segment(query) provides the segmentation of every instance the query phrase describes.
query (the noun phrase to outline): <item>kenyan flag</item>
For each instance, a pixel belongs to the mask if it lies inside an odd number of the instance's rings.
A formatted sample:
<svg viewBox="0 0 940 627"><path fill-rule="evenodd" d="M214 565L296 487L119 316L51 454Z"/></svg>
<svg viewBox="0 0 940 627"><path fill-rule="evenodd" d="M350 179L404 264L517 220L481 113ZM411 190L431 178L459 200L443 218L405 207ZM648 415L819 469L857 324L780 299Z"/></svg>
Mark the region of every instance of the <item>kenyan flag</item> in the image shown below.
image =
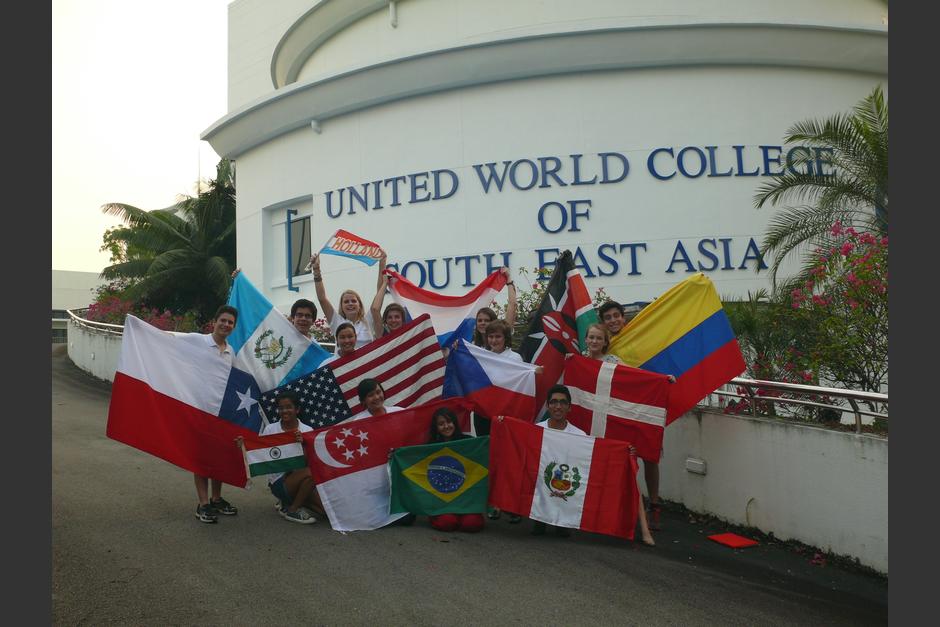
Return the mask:
<svg viewBox="0 0 940 627"><path fill-rule="evenodd" d="M565 353L580 354L584 347L584 339L588 325L599 321L583 278L574 265L571 250L565 250L559 257L542 301L534 314L520 346L519 351L525 361L542 366L544 370L543 374L536 377L536 402L542 412L548 389L560 381L563 373Z"/></svg>

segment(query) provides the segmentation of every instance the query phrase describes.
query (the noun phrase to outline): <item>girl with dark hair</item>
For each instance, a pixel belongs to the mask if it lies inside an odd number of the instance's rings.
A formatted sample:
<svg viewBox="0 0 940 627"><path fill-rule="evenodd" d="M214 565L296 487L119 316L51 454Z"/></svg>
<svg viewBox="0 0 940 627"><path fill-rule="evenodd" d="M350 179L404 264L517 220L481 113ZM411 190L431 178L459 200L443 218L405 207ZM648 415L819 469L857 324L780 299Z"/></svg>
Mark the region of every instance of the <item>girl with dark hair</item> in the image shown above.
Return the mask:
<svg viewBox="0 0 940 627"><path fill-rule="evenodd" d="M443 442L450 442L471 437L460 430L456 414L450 408L442 407L435 411L432 417L430 429L430 442L434 443ZM434 529L445 532L460 531L471 533L481 531L484 525L484 519L481 513L474 513L470 514L442 514L429 517L430 524Z"/></svg>
<svg viewBox="0 0 940 627"><path fill-rule="evenodd" d="M336 344L335 353L321 362L321 366L326 365L336 360L353 352L356 348L357 338L355 326L349 322L344 322L337 327L335 334Z"/></svg>
<svg viewBox="0 0 940 627"><path fill-rule="evenodd" d="M381 384L377 379L371 378L366 378L359 382L357 389L358 397L361 403L365 406L364 410L348 419L342 422L347 422L373 416L383 415L390 412L399 411L403 409L401 406L384 406L384 390Z"/></svg>
<svg viewBox="0 0 940 627"><path fill-rule="evenodd" d="M278 499L276 506L278 512L285 520L302 524L309 524L317 522L313 512L325 515L308 466L300 469L282 473L275 473L268 475L269 488ZM299 421L300 402L294 392L286 391L279 394L277 398L277 411L280 421L264 425L259 435L267 435L294 432L298 442L303 442L301 433L312 431L311 427Z"/></svg>
<svg viewBox="0 0 940 627"><path fill-rule="evenodd" d="M495 311L488 307L483 307L477 312L475 320L476 324L474 329L473 338L473 344L486 348L486 328L488 324L496 320L497 316ZM517 292L507 267L501 267L500 270L505 276L507 280L508 293L509 299L507 304L505 320L511 328L515 324L517 309Z"/></svg>

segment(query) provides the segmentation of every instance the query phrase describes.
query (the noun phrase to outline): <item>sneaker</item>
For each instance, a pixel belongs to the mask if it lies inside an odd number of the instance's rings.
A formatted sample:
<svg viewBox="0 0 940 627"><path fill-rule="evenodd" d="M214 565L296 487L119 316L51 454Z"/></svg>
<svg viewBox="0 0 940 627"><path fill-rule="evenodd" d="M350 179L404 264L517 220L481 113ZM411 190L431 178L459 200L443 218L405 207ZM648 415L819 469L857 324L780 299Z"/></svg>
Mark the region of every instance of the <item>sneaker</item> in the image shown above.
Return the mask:
<svg viewBox="0 0 940 627"><path fill-rule="evenodd" d="M650 530L654 530L656 531L661 530L661 524L660 517L661 509L658 503L656 504L651 504L647 512L648 525Z"/></svg>
<svg viewBox="0 0 940 627"><path fill-rule="evenodd" d="M218 500L214 499L210 500L209 505L217 514L230 515L235 515L239 512L236 507L221 497Z"/></svg>
<svg viewBox="0 0 940 627"><path fill-rule="evenodd" d="M213 509L208 505L197 505L195 516L201 522L209 524L217 523L218 519Z"/></svg>
<svg viewBox="0 0 940 627"><path fill-rule="evenodd" d="M508 520L509 524L517 524L521 522L521 516L514 514L510 514Z"/></svg>
<svg viewBox="0 0 940 627"><path fill-rule="evenodd" d="M281 514L286 520L302 524L312 524L317 522L315 517L310 512L304 508L298 508L297 512L291 512L285 509L281 510Z"/></svg>

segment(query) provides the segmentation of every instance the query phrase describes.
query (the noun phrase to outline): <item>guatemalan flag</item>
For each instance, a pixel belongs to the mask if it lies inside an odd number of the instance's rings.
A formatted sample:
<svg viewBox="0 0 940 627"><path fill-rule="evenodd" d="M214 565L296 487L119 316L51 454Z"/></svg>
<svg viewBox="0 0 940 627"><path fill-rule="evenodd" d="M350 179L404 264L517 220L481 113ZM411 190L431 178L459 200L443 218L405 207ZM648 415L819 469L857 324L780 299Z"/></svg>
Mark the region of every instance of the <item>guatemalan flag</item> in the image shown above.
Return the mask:
<svg viewBox="0 0 940 627"><path fill-rule="evenodd" d="M506 277L499 271L492 273L470 291L461 296L447 296L423 289L413 284L399 273L387 268L385 272L389 278L389 287L393 300L404 307L413 319L424 313L428 313L442 346L448 346L457 338L471 340L477 312L483 307L489 306L506 284Z"/></svg>
<svg viewBox="0 0 940 627"><path fill-rule="evenodd" d="M509 359L461 340L448 356L444 379L444 398L465 397L476 403L482 413L488 416L509 415L531 422L535 413L535 379L536 365Z"/></svg>
<svg viewBox="0 0 940 627"><path fill-rule="evenodd" d="M239 314L236 325L228 340L235 354L235 366L249 373L254 377L262 392L266 392L314 371L330 354L315 341L310 340L298 331L283 313L278 311L250 282L243 273L239 273L234 280L228 303L238 309Z"/></svg>
<svg viewBox="0 0 940 627"><path fill-rule="evenodd" d="M206 335L195 333L185 334L167 333L128 314L125 323L120 356L113 384L106 432L108 437L154 455L192 472L220 480L231 485L244 487L248 481L243 455L234 438L256 435L262 425L262 415L259 409L260 392L252 377L219 356Z"/></svg>

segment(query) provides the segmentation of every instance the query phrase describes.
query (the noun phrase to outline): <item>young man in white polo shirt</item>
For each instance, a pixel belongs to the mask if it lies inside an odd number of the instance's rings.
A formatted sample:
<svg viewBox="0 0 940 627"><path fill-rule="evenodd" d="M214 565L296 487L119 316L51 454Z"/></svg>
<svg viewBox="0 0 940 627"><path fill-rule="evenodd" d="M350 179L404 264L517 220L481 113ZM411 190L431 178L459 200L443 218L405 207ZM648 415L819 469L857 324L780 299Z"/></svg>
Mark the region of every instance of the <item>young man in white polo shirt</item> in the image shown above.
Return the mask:
<svg viewBox="0 0 940 627"><path fill-rule="evenodd" d="M201 341L208 350L231 365L234 358L233 352L227 341L237 322L238 310L230 305L222 305L216 312L212 321L213 331L208 334L189 334L183 337L191 337L196 341ZM228 515L236 515L238 510L235 506L221 497L222 481L211 478L211 501L209 497L209 478L194 473L194 479L199 503L195 515L200 522L212 524L218 522L217 514Z"/></svg>

